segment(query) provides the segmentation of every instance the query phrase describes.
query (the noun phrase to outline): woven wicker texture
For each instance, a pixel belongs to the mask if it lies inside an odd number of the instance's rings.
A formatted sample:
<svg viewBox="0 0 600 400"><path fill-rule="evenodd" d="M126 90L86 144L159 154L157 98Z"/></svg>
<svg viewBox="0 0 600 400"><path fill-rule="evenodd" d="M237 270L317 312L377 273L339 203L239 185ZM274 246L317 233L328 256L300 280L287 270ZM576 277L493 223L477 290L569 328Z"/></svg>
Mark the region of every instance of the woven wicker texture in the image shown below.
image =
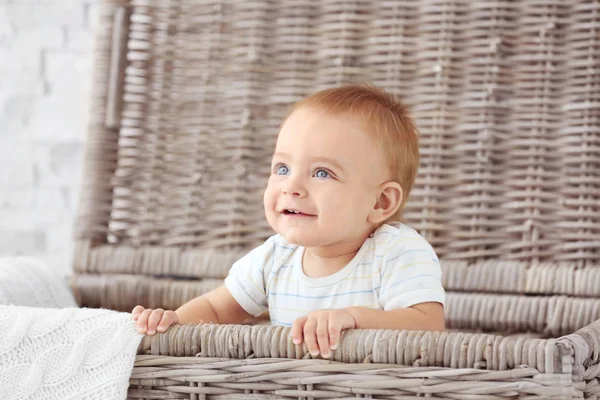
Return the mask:
<svg viewBox="0 0 600 400"><path fill-rule="evenodd" d="M594 298L584 298L561 296L543 296L501 295L495 294L448 292L445 310L446 314L446 323L449 328L507 333L528 332L535 332L547 337L554 337L570 333L600 319L600 301ZM80 275L72 278L71 286L79 304L83 304L89 307L105 307L127 312L139 304L152 308L176 309L180 305L221 285L221 280L208 279L199 281L181 281L162 278L139 277L128 275Z"/></svg>
<svg viewBox="0 0 600 400"><path fill-rule="evenodd" d="M441 258L448 295L447 323L452 332L349 331L331 361L312 359L305 349L290 344L285 327L182 325L143 341L132 376L129 398L215 399L348 398L409 399L428 396L451 399L596 399L600 390L600 301L600 25L600 3L594 0L519 0L507 1L431 0L320 0L104 0L96 45L94 87L84 186L77 228L74 278L70 284L82 305L130 310L133 305L172 308L219 285L234 260L271 234L263 214L262 197L279 123L291 103L317 90L344 83L370 81L394 93L409 104L422 134L420 171L405 212L406 222L419 231L435 248Z"/></svg>
<svg viewBox="0 0 600 400"><path fill-rule="evenodd" d="M422 165L405 217L435 246L444 267L444 286L451 291L545 295L540 300L520 299L518 304L554 304L556 296L597 297L600 202L599 77L598 4L593 2L472 2L462 1L402 2L285 2L214 1L198 2L111 1L105 5L97 41L95 83L85 178L77 235L74 290L84 294L81 304L129 310L138 303L171 309L218 284L236 258L270 234L263 215L261 199L278 125L290 103L317 89L346 82L374 81L410 103L421 130ZM541 316L544 323L524 323L536 308L522 307L509 328L563 333L586 326L597 314L586 301L569 300L580 312L567 323ZM487 319L486 330L496 321L488 314L447 314L450 326L469 329ZM494 297L478 296L467 301L478 310L492 310ZM143 276L171 278L209 278L203 283L165 279L150 280Z"/></svg>
<svg viewBox="0 0 600 400"><path fill-rule="evenodd" d="M462 399L556 399L594 398L598 384L598 345L600 326L597 322L569 336L549 340L519 337L515 338L480 334L416 332L379 330L355 330L346 332L331 360L312 359L306 348L292 344L288 337L291 328L278 327L217 325L177 326L164 334L144 338L139 351L153 354L138 356L131 379L130 397L163 398L165 391L188 399L195 395L214 397L228 395L232 398L356 398L358 394L380 399L411 399L427 395L437 398Z"/></svg>
<svg viewBox="0 0 600 400"><path fill-rule="evenodd" d="M81 270L198 276L211 267L222 277L230 262L208 267L203 249L219 249L224 260L230 260L241 251L257 244L271 234L263 214L262 195L279 124L289 104L318 89L346 82L373 81L409 103L422 133L422 161L417 182L407 206L406 221L428 239L443 260L462 260L471 264L489 260L519 260L535 264L557 261L597 265L600 259L600 177L600 140L598 2L589 1L422 1L200 1L139 1L131 1L131 7L108 7L102 18L103 34L99 35L96 58L105 63L97 66L86 183L78 226L79 249L75 266Z"/></svg>

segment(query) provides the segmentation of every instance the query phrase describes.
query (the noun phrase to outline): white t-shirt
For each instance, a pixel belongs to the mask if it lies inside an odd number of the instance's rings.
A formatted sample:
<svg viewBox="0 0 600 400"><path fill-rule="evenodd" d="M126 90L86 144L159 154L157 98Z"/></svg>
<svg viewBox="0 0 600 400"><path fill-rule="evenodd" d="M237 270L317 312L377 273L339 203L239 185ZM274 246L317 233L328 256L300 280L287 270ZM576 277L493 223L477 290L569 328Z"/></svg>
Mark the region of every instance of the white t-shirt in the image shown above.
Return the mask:
<svg viewBox="0 0 600 400"><path fill-rule="evenodd" d="M272 323L290 327L295 319L312 311L324 309L336 309L357 306L383 310L402 308L425 302L438 302L444 305L445 293L441 283L441 269L439 261L431 245L413 229L403 224L397 223L393 225L385 224L378 228L371 237L367 238L355 256L343 269L327 277L313 278L305 275L302 266L304 247L289 243L280 235L275 235L234 263L224 284L237 302L250 314L257 316L268 310Z"/></svg>

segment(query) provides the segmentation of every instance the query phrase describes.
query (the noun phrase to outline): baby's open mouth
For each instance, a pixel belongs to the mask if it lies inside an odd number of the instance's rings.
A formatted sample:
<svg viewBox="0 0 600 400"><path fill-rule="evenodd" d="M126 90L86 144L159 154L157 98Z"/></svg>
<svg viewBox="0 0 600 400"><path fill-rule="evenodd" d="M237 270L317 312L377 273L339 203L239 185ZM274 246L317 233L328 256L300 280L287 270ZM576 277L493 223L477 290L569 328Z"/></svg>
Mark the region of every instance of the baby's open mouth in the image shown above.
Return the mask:
<svg viewBox="0 0 600 400"><path fill-rule="evenodd" d="M313 215L304 213L296 210L289 209L285 209L281 212L285 215L296 216L315 216Z"/></svg>

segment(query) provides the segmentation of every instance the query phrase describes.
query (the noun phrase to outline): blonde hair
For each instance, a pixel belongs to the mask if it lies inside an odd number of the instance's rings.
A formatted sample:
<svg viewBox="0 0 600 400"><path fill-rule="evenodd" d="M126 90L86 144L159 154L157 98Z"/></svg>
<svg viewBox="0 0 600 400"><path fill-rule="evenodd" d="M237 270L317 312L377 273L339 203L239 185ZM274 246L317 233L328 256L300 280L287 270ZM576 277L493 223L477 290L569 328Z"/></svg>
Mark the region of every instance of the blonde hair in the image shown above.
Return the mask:
<svg viewBox="0 0 600 400"><path fill-rule="evenodd" d="M403 197L398 211L387 220L401 220L404 207L416 178L419 162L419 133L415 123L410 116L406 106L389 93L378 87L367 84L351 84L319 91L295 103L289 111L288 116L296 110L303 107L314 107L333 114L349 114L362 117L367 130L382 147L386 156L392 180L400 184L403 190Z"/></svg>

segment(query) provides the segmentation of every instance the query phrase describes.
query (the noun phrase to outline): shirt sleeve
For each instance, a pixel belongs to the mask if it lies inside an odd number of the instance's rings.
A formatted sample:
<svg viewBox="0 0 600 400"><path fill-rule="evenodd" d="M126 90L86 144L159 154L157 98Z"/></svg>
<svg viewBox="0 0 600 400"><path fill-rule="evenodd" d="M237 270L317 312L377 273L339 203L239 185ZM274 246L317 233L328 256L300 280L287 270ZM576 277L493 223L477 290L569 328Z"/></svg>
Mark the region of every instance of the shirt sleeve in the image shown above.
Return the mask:
<svg viewBox="0 0 600 400"><path fill-rule="evenodd" d="M421 243L410 248L401 245L402 241L389 249L383 257L381 273L380 302L384 310L390 310L400 308L406 308L420 303L431 302L445 303L445 292L442 286L442 272L438 257L429 243L422 239Z"/></svg>
<svg viewBox="0 0 600 400"><path fill-rule="evenodd" d="M265 243L254 249L233 264L227 277L224 282L225 286L234 298L246 312L254 316L259 316L268 309L266 294L265 290L266 284L266 278L274 259L274 243L271 236Z"/></svg>

